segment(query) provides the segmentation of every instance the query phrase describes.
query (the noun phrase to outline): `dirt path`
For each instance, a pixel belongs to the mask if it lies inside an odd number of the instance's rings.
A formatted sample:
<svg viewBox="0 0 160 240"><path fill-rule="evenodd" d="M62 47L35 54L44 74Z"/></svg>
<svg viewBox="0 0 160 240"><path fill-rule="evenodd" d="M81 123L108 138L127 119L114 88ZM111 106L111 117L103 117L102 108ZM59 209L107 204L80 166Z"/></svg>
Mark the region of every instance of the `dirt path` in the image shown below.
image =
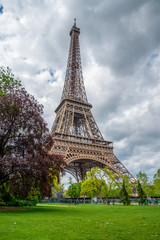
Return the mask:
<svg viewBox="0 0 160 240"><path fill-rule="evenodd" d="M35 206L43 206L56 207L72 207L72 208L76 206L61 205L50 205L44 204L46 205L42 204L38 204Z"/></svg>
<svg viewBox="0 0 160 240"><path fill-rule="evenodd" d="M0 212L6 211L10 211L21 210L27 210L23 208L19 208L13 207L15 208L11 207L0 207Z"/></svg>

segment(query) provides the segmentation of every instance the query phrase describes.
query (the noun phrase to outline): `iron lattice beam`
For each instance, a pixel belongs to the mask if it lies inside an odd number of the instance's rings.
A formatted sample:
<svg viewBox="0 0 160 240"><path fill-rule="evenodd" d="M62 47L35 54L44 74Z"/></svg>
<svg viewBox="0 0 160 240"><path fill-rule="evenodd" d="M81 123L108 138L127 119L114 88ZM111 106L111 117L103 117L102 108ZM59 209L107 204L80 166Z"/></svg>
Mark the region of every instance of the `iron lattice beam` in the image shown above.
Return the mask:
<svg viewBox="0 0 160 240"><path fill-rule="evenodd" d="M76 27L76 25L75 23L70 32L71 39L69 53L67 68L66 72L66 76L61 101L68 98L77 100L83 102L87 102L87 97L84 85L81 62L80 49L79 41L80 29Z"/></svg>

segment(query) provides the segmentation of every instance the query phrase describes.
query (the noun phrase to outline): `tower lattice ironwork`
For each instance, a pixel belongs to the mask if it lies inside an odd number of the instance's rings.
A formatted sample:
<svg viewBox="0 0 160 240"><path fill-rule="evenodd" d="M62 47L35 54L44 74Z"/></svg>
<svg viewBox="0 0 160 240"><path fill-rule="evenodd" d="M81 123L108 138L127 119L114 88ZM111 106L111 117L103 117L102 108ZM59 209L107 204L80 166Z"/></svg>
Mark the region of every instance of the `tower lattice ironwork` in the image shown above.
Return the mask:
<svg viewBox="0 0 160 240"><path fill-rule="evenodd" d="M113 153L113 144L109 141L105 141L98 127L91 111L92 105L88 103L87 97L84 85L81 62L80 49L79 41L80 29L76 27L76 22L75 22L70 32L71 39L65 81L62 95L60 104L55 111L56 113L56 117L52 127L51 133L54 139L54 144L51 149L51 153L52 152L63 155L65 160L67 164L67 167L65 167L65 171L71 174L79 181L85 178L86 172L93 167L97 166L101 168L107 166L113 171L119 174L126 175L132 181L134 181L134 178L131 174L126 168Z"/></svg>

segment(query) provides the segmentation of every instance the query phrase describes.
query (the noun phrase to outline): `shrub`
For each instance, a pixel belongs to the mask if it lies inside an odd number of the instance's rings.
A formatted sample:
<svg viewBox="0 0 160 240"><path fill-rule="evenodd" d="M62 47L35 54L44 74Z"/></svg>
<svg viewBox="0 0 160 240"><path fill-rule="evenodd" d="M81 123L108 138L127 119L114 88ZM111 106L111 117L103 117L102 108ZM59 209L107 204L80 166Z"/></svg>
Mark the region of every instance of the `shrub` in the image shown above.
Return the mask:
<svg viewBox="0 0 160 240"><path fill-rule="evenodd" d="M7 202L6 205L9 206L36 206L37 202L37 201L22 200L19 199L15 199L10 202Z"/></svg>
<svg viewBox="0 0 160 240"><path fill-rule="evenodd" d="M0 202L0 206L6 206L6 203L4 202Z"/></svg>

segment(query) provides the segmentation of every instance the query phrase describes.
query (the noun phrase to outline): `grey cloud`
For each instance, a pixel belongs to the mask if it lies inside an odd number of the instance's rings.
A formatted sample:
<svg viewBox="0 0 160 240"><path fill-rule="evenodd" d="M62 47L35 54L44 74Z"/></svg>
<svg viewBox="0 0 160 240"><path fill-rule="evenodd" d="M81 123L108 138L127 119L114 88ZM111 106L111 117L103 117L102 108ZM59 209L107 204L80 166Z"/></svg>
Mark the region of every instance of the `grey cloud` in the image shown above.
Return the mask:
<svg viewBox="0 0 160 240"><path fill-rule="evenodd" d="M85 23L83 23L85 29L87 23L88 27L86 33L88 41L90 46L96 50L92 51L97 62L101 64L108 65L112 70L116 74L121 75L132 74L139 63L141 61L145 58L152 53L152 51L158 47L160 38L159 24L160 20L159 12L156 10L160 8L160 4L156 1L114 1L106 1L99 10L93 12L89 17Z"/></svg>

